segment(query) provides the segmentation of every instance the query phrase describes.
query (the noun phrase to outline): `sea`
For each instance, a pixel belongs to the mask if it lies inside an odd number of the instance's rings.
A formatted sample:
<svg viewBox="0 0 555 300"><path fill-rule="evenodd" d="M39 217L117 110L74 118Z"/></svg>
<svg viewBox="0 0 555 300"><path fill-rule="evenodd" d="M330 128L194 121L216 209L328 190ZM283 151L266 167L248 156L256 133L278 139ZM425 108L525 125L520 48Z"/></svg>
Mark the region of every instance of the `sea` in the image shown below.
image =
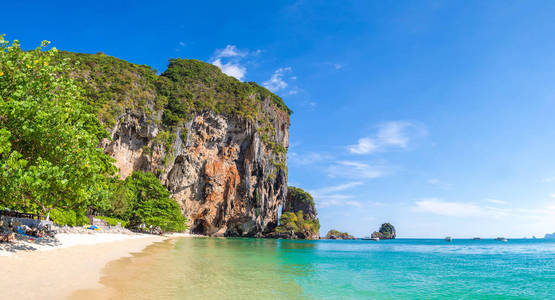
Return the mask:
<svg viewBox="0 0 555 300"><path fill-rule="evenodd" d="M535 239L510 239L506 242L484 239L480 240L458 239L448 242L441 239L401 239L376 241L358 240L325 240L311 241L235 238L181 238L152 244L143 251L110 263L105 267L101 281L102 289L81 291L74 295L76 299L96 299L100 298L125 299L555 299L555 240Z"/></svg>

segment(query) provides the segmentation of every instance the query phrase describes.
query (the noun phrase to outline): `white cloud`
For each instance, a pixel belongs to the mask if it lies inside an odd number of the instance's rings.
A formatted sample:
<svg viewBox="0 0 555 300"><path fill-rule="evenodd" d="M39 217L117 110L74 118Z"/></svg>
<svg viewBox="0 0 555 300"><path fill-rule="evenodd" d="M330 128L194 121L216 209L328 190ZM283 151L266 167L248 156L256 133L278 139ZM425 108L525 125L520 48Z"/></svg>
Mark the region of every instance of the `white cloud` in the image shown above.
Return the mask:
<svg viewBox="0 0 555 300"><path fill-rule="evenodd" d="M409 141L408 133L406 131L407 128L414 126L412 123L405 121L393 121L381 125L377 135L378 139L382 145L386 145L397 146L402 148L406 148Z"/></svg>
<svg viewBox="0 0 555 300"><path fill-rule="evenodd" d="M412 210L423 213L429 213L442 216L455 217L479 217L491 219L491 218L498 219L509 217L514 219L518 218L522 222L552 222L555 217L555 205L536 208L512 208L485 206L475 203L453 202L444 201L437 198L427 198L416 201ZM496 202L494 204L500 204Z"/></svg>
<svg viewBox="0 0 555 300"><path fill-rule="evenodd" d="M292 164L301 165L307 165L311 164L330 159L331 157L332 156L326 154L313 152L308 152L301 154L295 152L291 152L289 153L288 154L288 162Z"/></svg>
<svg viewBox="0 0 555 300"><path fill-rule="evenodd" d="M364 163L352 161L339 161L332 165L328 169L328 175L331 177L341 177L361 179L372 179L384 176L386 172L383 166L376 165L372 165Z"/></svg>
<svg viewBox="0 0 555 300"><path fill-rule="evenodd" d="M234 45L228 45L223 49L218 49L210 60L212 64L220 68L224 74L234 77L239 80L243 80L247 72L246 67L241 63L241 59L249 54L249 52L245 50L240 50Z"/></svg>
<svg viewBox="0 0 555 300"><path fill-rule="evenodd" d="M496 204L507 204L507 202L505 201L500 200L496 199L487 198L486 200L485 198L485 201Z"/></svg>
<svg viewBox="0 0 555 300"><path fill-rule="evenodd" d="M440 180L436 178L434 178L427 180L427 182L430 185L444 189L448 189L448 188L452 187L452 184L443 182Z"/></svg>
<svg viewBox="0 0 555 300"><path fill-rule="evenodd" d="M270 90L270 91L275 92L282 89L284 89L289 85L283 79L285 71L286 72L287 72L291 71L291 67L287 67L283 68L280 68L276 70L268 81L263 82L263 86Z"/></svg>
<svg viewBox="0 0 555 300"><path fill-rule="evenodd" d="M346 205L355 207L362 208L363 206L360 202L352 200L350 201L346 201L345 203Z"/></svg>
<svg viewBox="0 0 555 300"><path fill-rule="evenodd" d="M214 58L216 59L220 58L239 57L243 57L247 55L249 51L242 51L238 49L235 45L228 45L223 49L216 50L216 52Z"/></svg>
<svg viewBox="0 0 555 300"><path fill-rule="evenodd" d="M185 43L181 41L180 40L179 45L183 47L186 46L186 43Z"/></svg>
<svg viewBox="0 0 555 300"><path fill-rule="evenodd" d="M414 208L416 211L429 213L446 216L454 216L461 217L478 216L482 215L482 210L479 206L472 204L466 203L452 202L448 202L442 201L436 198L431 198L427 199L423 199L414 203L417 205Z"/></svg>
<svg viewBox="0 0 555 300"><path fill-rule="evenodd" d="M329 186L322 188L314 190L309 191L313 196L316 201L316 203L320 208L332 206L348 206L361 208L364 205L358 201L353 200L354 196L350 194L340 193L351 189L364 183L357 181L353 181L333 186Z"/></svg>
<svg viewBox="0 0 555 300"><path fill-rule="evenodd" d="M239 64L230 62L223 64L220 59L217 59L212 62L212 64L220 68L224 74L234 77L239 80L242 80L246 74L246 68L243 66Z"/></svg>
<svg viewBox="0 0 555 300"><path fill-rule="evenodd" d="M349 189L363 184L363 182L357 181L353 181L355 182L350 182L334 186L330 186L316 190L313 191L314 194L320 195L332 193L347 190Z"/></svg>
<svg viewBox="0 0 555 300"><path fill-rule="evenodd" d="M357 154L367 154L375 152L378 148L376 144L372 139L368 138L363 138L359 139L357 144L355 145L348 146L348 150L352 153Z"/></svg>
<svg viewBox="0 0 555 300"><path fill-rule="evenodd" d="M359 139L357 144L348 146L347 149L354 154L371 154L379 151L383 151L390 147L403 148L401 149L407 148L410 140L425 135L426 131L424 127L407 121L392 121L381 124L378 128L378 130L374 137L364 137Z"/></svg>
<svg viewBox="0 0 555 300"><path fill-rule="evenodd" d="M555 181L555 177L547 177L549 178L544 178L540 181L545 182L553 182Z"/></svg>

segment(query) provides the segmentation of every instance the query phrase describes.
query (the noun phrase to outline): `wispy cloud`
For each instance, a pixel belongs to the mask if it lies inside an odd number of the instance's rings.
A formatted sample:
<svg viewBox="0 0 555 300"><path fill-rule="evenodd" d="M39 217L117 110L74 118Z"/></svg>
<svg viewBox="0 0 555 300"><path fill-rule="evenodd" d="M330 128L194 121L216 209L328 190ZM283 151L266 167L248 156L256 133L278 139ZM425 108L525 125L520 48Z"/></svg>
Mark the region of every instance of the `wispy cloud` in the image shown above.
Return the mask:
<svg viewBox="0 0 555 300"><path fill-rule="evenodd" d="M372 179L384 176L387 172L385 166L377 164L373 165L361 162L353 161L339 161L328 167L328 175L333 178L334 177L355 178L360 180L365 179Z"/></svg>
<svg viewBox="0 0 555 300"><path fill-rule="evenodd" d="M241 58L247 56L249 52L245 50L240 50L234 45L227 45L224 49L220 49L216 50L211 60L212 64L220 68L222 72L239 80L241 80L246 76L247 70L245 66L240 62Z"/></svg>
<svg viewBox="0 0 555 300"><path fill-rule="evenodd" d="M500 204L504 205L508 203L507 202L502 200L494 199L490 198L486 198L485 201L495 204Z"/></svg>
<svg viewBox="0 0 555 300"><path fill-rule="evenodd" d="M288 85L288 84L283 78L285 73L292 71L291 67L283 67L285 68L280 68L275 71L269 80L263 82L263 86L273 92L276 92L280 90L285 89Z"/></svg>
<svg viewBox="0 0 555 300"><path fill-rule="evenodd" d="M452 202L446 201L436 198L429 198L419 200L414 203L413 210L422 213L429 213L442 216L455 217L474 217L493 218L498 219L506 217L524 219L531 221L551 222L555 216L555 205L533 208L513 208L494 206L482 205L478 203ZM491 202L495 204L502 204L498 202Z"/></svg>
<svg viewBox="0 0 555 300"><path fill-rule="evenodd" d="M430 185L444 189L448 189L448 188L452 187L452 184L443 182L439 179L435 178L432 178L426 181Z"/></svg>
<svg viewBox="0 0 555 300"><path fill-rule="evenodd" d="M332 206L348 206L361 208L364 205L358 201L353 199L354 195L344 192L349 190L355 187L362 185L363 183L359 181L354 181L333 186L329 186L322 188L309 191L313 196L316 200L316 204L321 208Z"/></svg>
<svg viewBox="0 0 555 300"><path fill-rule="evenodd" d="M359 186L363 184L363 182L357 181L352 181L354 182L350 182L333 186L330 186L316 190L314 192L315 194L322 195L338 192L350 189L354 187Z"/></svg>
<svg viewBox="0 0 555 300"><path fill-rule="evenodd" d="M555 177L546 177L548 178L544 178L540 181L545 182L555 182Z"/></svg>
<svg viewBox="0 0 555 300"><path fill-rule="evenodd" d="M456 216L463 217L474 216L478 216L482 214L482 209L478 206L473 204L454 202L446 202L436 198L427 198L415 202L414 210L421 212L425 212L439 215L448 216Z"/></svg>
<svg viewBox="0 0 555 300"><path fill-rule="evenodd" d="M346 148L353 154L371 154L380 151L384 151L389 148L400 148L402 149L407 148L412 139L426 135L426 129L421 125L406 121L392 121L381 124L374 136L360 138L357 144L351 145Z"/></svg>
<svg viewBox="0 0 555 300"><path fill-rule="evenodd" d="M379 147L373 139L369 138L363 138L359 139L357 144L349 146L348 145L348 149L351 153L358 154L367 154L372 153L379 149Z"/></svg>
<svg viewBox="0 0 555 300"><path fill-rule="evenodd" d="M240 50L234 45L228 45L223 49L217 49L214 56L216 59L221 58L243 57L248 54L248 51L244 50Z"/></svg>
<svg viewBox="0 0 555 300"><path fill-rule="evenodd" d="M312 164L323 161L328 160L332 158L332 156L323 153L311 152L299 153L295 152L291 152L289 153L288 154L288 162L292 164L299 165L307 165Z"/></svg>

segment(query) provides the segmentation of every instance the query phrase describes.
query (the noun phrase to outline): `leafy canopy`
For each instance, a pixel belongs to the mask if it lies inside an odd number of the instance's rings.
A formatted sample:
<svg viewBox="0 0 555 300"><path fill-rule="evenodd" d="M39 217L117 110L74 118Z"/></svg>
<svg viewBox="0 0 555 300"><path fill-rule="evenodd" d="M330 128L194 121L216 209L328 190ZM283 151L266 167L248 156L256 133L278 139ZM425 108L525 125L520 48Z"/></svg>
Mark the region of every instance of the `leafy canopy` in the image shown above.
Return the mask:
<svg viewBox="0 0 555 300"><path fill-rule="evenodd" d="M161 184L159 180L154 174L148 172L134 171L132 175L126 178L125 185L132 195L132 203L127 213L126 218L130 223L130 227L138 227L142 224L149 226L157 226L166 231L174 231L178 232L186 230L186 219L181 213L180 207L175 200L171 199L169 191Z"/></svg>
<svg viewBox="0 0 555 300"><path fill-rule="evenodd" d="M27 211L48 212L55 208L79 210L98 197L102 197L102 191L106 189L106 178L114 174L113 159L104 153L98 146L100 141L108 135L94 114L87 110L82 99L82 90L69 78L57 75L69 71L70 67L65 60L52 64L52 59L57 52L55 48L44 50L49 43L45 40L37 49L23 52L18 41L8 42L0 35L0 202L6 206L22 208Z"/></svg>

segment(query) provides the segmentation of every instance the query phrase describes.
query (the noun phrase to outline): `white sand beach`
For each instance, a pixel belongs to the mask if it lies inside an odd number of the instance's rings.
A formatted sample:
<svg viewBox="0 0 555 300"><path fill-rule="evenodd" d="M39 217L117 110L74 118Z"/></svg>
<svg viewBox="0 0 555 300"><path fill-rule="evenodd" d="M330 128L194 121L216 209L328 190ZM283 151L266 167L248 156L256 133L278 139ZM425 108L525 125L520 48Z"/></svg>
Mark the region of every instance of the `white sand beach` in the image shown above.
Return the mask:
<svg viewBox="0 0 555 300"><path fill-rule="evenodd" d="M56 235L61 244L54 246L39 246L33 251L22 251L14 252L0 251L0 264L2 268L0 275L0 291L2 291L1 299L67 299L75 290L96 288L100 287L99 280L102 268L109 262L127 256L134 252L139 252L152 243L162 241L169 238L188 236L187 234L179 234L164 236L137 234L123 234L95 233L93 234L62 234Z"/></svg>

